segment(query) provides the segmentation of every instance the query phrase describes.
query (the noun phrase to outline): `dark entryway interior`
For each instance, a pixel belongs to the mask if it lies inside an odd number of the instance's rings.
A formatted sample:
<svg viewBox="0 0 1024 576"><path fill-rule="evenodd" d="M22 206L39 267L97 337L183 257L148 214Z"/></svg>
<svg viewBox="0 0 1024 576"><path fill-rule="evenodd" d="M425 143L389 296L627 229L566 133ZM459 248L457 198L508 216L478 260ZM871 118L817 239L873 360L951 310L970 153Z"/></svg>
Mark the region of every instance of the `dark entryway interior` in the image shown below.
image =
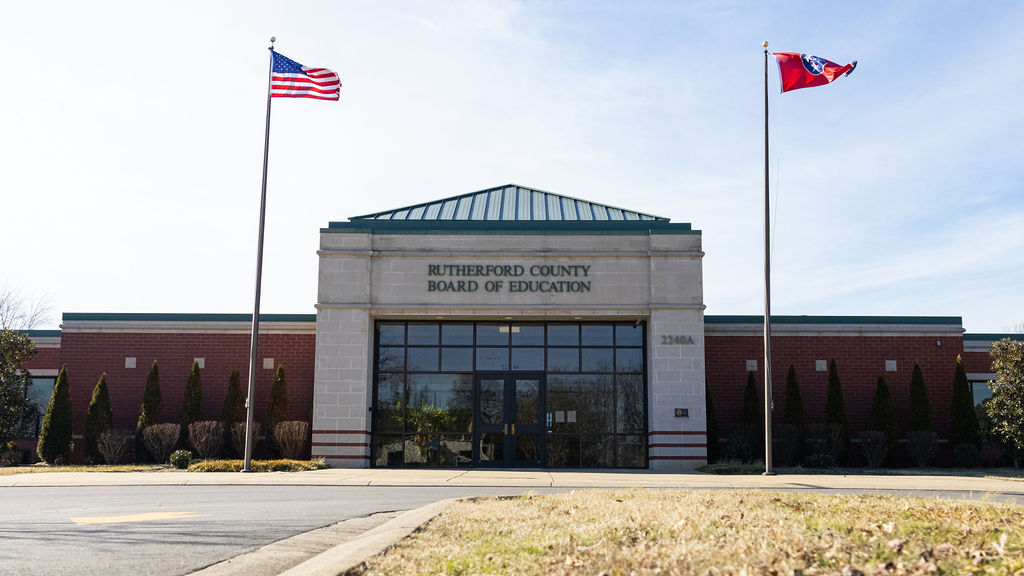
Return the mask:
<svg viewBox="0 0 1024 576"><path fill-rule="evenodd" d="M481 467L587 467L646 468L647 417L644 327L642 323L469 323L383 322L376 323L371 462L373 466Z"/></svg>

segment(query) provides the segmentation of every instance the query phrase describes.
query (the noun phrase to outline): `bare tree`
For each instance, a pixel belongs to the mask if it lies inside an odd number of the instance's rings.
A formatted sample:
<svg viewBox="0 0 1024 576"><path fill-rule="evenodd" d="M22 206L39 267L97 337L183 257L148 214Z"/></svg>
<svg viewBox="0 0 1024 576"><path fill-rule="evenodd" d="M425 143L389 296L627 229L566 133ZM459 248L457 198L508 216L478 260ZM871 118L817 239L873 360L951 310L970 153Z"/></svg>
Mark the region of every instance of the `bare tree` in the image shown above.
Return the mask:
<svg viewBox="0 0 1024 576"><path fill-rule="evenodd" d="M50 308L44 297L31 301L27 300L20 292L5 285L0 290L0 329L25 330L35 328L47 320L50 312Z"/></svg>

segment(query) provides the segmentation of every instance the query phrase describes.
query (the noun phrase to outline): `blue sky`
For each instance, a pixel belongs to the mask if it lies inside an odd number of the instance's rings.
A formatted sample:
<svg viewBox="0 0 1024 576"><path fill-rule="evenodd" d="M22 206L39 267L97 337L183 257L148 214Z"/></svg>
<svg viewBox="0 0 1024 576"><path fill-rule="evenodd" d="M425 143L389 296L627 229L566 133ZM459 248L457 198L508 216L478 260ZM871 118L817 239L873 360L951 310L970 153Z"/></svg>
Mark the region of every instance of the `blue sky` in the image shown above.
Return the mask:
<svg viewBox="0 0 1024 576"><path fill-rule="evenodd" d="M858 70L830 85L779 95L776 68L771 66L774 314L961 315L969 332L1000 332L1024 322L1024 112L1019 104L1024 88L1024 5L1010 2L871 2L840 10L818 3L641 2L331 2L21 3L5 7L4 52L23 89L0 91L0 184L4 207L5 249L0 252L0 284L50 302L54 327L61 312L245 312L251 309L265 105L268 37L276 34L278 51L304 64L334 68L344 84L340 103L276 99L272 122L263 312L312 313L316 295L318 230L328 222L511 182L669 217L703 230L705 299L708 314L756 314L762 312L762 40L778 51L808 52L841 63L858 60Z"/></svg>

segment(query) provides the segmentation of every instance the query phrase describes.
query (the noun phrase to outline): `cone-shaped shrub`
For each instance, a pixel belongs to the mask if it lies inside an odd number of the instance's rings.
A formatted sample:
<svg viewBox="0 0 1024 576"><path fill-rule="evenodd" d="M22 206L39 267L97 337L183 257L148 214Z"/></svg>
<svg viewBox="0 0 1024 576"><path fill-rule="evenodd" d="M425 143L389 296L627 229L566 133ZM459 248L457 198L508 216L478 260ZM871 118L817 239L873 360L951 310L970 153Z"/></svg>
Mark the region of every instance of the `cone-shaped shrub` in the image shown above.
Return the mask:
<svg viewBox="0 0 1024 576"><path fill-rule="evenodd" d="M758 395L754 372L748 372L748 377L744 393L742 416L742 422L746 428L749 435L750 448L754 459L763 459L765 450L763 445L764 435L764 425L763 420L764 406Z"/></svg>
<svg viewBox="0 0 1024 576"><path fill-rule="evenodd" d="M706 434L707 456L708 462L712 463L717 461L719 457L719 435L717 418L709 386L706 381L705 388L706 412Z"/></svg>
<svg viewBox="0 0 1024 576"><path fill-rule="evenodd" d="M831 359L829 366L827 380L828 380L826 404L825 424L829 431L830 437L834 437L836 443L832 451L838 464L844 460L848 452L850 435L848 422L845 409L845 402L835 360Z"/></svg>
<svg viewBox="0 0 1024 576"><path fill-rule="evenodd" d="M784 425L781 437L786 444L782 450L784 464L791 465L796 463L803 457L803 448L805 437L805 417L801 391L794 366L791 364L787 373L786 386Z"/></svg>
<svg viewBox="0 0 1024 576"><path fill-rule="evenodd" d="M268 408L264 424L268 434L272 437L274 428L277 424L286 420L288 407L287 390L287 386L285 372L283 365L278 365L274 381L271 390Z"/></svg>
<svg viewBox="0 0 1024 576"><path fill-rule="evenodd" d="M41 459L51 464L58 463L66 463L73 448L72 437L72 406L66 366L65 364L59 372L42 424L37 449L37 453Z"/></svg>
<svg viewBox="0 0 1024 576"><path fill-rule="evenodd" d="M961 356L957 355L955 373L952 391L950 429L949 444L954 447L960 444L978 444L978 424L972 395Z"/></svg>
<svg viewBox="0 0 1024 576"><path fill-rule="evenodd" d="M160 389L158 364L154 359L146 381L135 434L136 440L135 444L137 457L141 459L148 457L160 463L156 455L148 451L144 436L144 430L148 427L162 422L162 397Z"/></svg>
<svg viewBox="0 0 1024 576"><path fill-rule="evenodd" d="M742 422L753 426L757 426L762 423L762 418L763 406L759 398L754 373L749 371L744 394L742 417Z"/></svg>
<svg viewBox="0 0 1024 576"><path fill-rule="evenodd" d="M879 376L876 383L872 413L872 430L878 431L885 434L885 438L891 448L896 446L898 441L897 417L895 403L884 376Z"/></svg>
<svg viewBox="0 0 1024 576"><path fill-rule="evenodd" d="M786 393L784 422L789 425L795 426L802 432L805 425L804 409L801 392L794 366L790 365L787 376L786 385Z"/></svg>
<svg viewBox="0 0 1024 576"><path fill-rule="evenodd" d="M909 393L910 403L910 429L913 431L931 431L934 429L932 419L931 409L926 386L919 365L915 362L913 370Z"/></svg>
<svg viewBox="0 0 1024 576"><path fill-rule="evenodd" d="M221 421L228 424L232 423L243 422L246 420L245 400L245 394L242 390L240 383L240 371L235 367L230 376L221 415Z"/></svg>
<svg viewBox="0 0 1024 576"><path fill-rule="evenodd" d="M180 429L179 434L179 445L183 447L188 447L188 430L190 424L203 420L203 411L202 388L199 365L198 361L194 361L189 378L186 385L184 401L182 405L179 420Z"/></svg>
<svg viewBox="0 0 1024 576"><path fill-rule="evenodd" d="M106 378L106 373L102 373L94 388L85 420L83 436L83 458L86 464L99 464L105 461L103 456L99 449L98 444L100 435L112 428L112 412Z"/></svg>

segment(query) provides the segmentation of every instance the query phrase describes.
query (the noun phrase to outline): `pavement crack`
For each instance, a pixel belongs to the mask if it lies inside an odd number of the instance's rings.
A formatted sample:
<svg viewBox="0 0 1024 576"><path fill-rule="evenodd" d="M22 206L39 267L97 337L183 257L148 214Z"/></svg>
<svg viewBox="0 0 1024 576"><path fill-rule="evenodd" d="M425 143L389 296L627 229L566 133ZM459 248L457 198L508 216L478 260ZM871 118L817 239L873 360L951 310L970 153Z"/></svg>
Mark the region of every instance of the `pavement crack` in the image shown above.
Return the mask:
<svg viewBox="0 0 1024 576"><path fill-rule="evenodd" d="M471 471L469 470L464 470L459 474L455 476L446 479L444 483L449 483L466 475Z"/></svg>

